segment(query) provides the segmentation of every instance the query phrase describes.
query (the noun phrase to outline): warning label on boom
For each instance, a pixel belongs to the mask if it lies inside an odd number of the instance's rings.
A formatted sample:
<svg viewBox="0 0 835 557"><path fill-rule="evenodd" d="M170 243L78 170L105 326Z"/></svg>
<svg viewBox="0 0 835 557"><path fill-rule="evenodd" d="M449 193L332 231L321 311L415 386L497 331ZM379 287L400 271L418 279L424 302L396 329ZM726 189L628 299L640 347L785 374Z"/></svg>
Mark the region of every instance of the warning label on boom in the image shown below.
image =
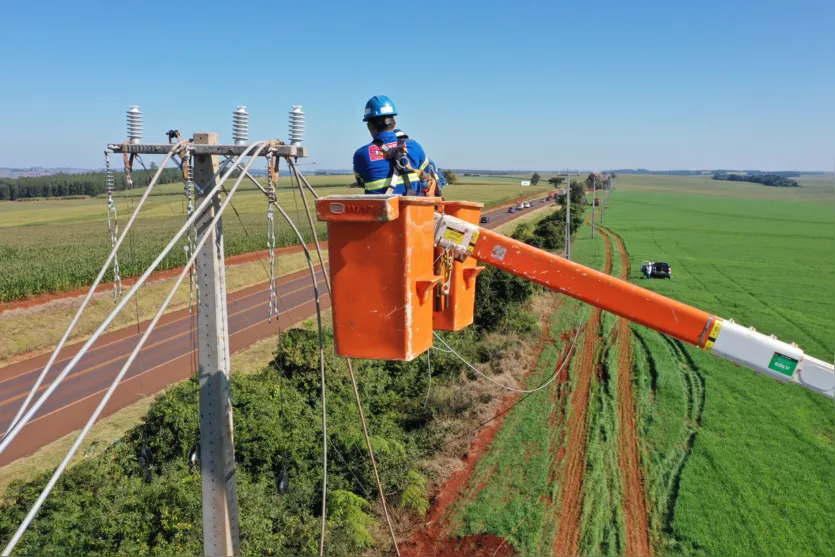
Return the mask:
<svg viewBox="0 0 835 557"><path fill-rule="evenodd" d="M768 368L788 376L792 376L798 364L798 360L782 354L775 352L768 366Z"/></svg>

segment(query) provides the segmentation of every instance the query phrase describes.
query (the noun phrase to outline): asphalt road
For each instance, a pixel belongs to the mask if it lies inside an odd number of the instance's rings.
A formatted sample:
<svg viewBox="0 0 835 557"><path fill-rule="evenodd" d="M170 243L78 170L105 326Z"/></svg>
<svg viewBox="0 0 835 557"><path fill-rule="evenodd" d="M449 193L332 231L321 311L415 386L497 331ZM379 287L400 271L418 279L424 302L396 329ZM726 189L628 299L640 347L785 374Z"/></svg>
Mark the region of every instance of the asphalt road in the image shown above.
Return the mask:
<svg viewBox="0 0 835 557"><path fill-rule="evenodd" d="M51 396L16 439L0 456L0 467L33 453L43 446L83 426L129 355L147 326L146 322L101 336ZM164 315L103 412L104 417L134 402L158 392L168 385L186 379L196 371L196 354L192 326L195 316L184 309ZM282 277L278 282L280 318L267 322L269 295L268 283L263 283L229 294L227 299L230 337L230 350L234 353L316 314L310 271L304 270ZM50 357L48 353L24 360L0 369L0 431L5 431ZM44 391L84 344L80 342L64 348L40 389ZM506 208L484 213L491 220L484 226L494 228L544 205L537 199L532 208L509 214ZM323 310L330 307L329 297L324 293L321 299ZM317 266L317 282L324 282L324 275Z"/></svg>

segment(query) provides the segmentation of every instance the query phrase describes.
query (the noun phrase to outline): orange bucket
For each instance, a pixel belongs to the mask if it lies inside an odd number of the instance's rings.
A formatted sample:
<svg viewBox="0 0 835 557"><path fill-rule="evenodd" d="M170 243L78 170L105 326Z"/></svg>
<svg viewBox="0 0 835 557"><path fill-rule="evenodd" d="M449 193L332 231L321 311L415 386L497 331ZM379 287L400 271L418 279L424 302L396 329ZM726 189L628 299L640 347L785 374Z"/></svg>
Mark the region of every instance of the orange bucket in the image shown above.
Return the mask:
<svg viewBox="0 0 835 557"><path fill-rule="evenodd" d="M382 195L356 195L352 196L329 196L316 200L317 218L327 222L335 350L338 355L359 358L410 361L430 348L432 344L432 295L434 286L442 279L433 272L434 243L433 239L435 198Z"/></svg>

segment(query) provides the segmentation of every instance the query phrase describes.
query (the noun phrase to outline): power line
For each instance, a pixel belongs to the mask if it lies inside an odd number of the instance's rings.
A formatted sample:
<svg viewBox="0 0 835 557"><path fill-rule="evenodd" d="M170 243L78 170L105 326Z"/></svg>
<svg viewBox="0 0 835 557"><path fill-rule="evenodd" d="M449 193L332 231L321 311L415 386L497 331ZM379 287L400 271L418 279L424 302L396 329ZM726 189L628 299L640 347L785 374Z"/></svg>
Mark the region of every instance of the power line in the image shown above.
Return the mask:
<svg viewBox="0 0 835 557"><path fill-rule="evenodd" d="M485 374L474 366L450 346L437 332L433 332L434 336L453 354L470 369L487 380L501 388L516 393L531 394L539 391L545 388L549 385L560 375L564 368L567 358L552 377L534 389L518 389L502 384ZM569 349L569 353L573 350L578 337L583 327L578 325L577 330L572 341Z"/></svg>
<svg viewBox="0 0 835 557"><path fill-rule="evenodd" d="M94 294L96 289L117 253L125 238L131 230L132 226L154 186L159 179L166 163L175 153L185 146L187 142L181 142L174 147L165 158L162 165L148 185L124 229L112 249L88 292L41 373L38 377L16 415L10 424L0 444L0 453L2 453L21 428L20 422L29 405L46 377ZM63 373L51 384L56 387L68 372L66 367ZM33 414L28 412L26 422L30 419ZM54 388L50 387L48 393L54 392Z"/></svg>
<svg viewBox="0 0 835 557"><path fill-rule="evenodd" d="M187 265L183 268L165 300L152 320L136 346L112 382L108 390L103 397L72 446L54 473L36 501L4 550L2 556L9 556L19 540L66 468L95 422L109 401L122 379L147 340L157 323L170 303L187 273L190 266L198 256L199 252L212 235L204 234L200 240L194 253L190 254L190 259ZM131 289L115 311L120 310L144 281L150 273L146 271L142 278ZM221 205L209 226L214 227L219 222L223 212L231 200L231 195ZM258 147L257 151L252 155L249 166L266 146L266 141L253 144L252 148ZM160 255L167 253L179 238L179 234ZM242 180L241 175L231 190L233 195ZM214 193L218 190L219 185L213 188ZM198 209L193 217L203 211ZM36 411L38 404L29 413ZM228 178L230 171L221 182ZM208 195L206 201L212 198Z"/></svg>

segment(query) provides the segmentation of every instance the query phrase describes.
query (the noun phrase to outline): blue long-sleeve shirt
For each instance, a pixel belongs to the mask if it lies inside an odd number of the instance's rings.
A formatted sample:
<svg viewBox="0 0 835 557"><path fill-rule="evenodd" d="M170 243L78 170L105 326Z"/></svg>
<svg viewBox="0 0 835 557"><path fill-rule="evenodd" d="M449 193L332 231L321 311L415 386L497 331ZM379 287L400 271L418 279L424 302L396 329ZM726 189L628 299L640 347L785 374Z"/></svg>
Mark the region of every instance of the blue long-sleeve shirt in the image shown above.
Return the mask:
<svg viewBox="0 0 835 557"><path fill-rule="evenodd" d="M386 193L389 187L393 188L392 193L402 195L406 193L405 181L402 176L395 177L393 166L390 161L386 159L382 149L375 142L380 141L392 148L396 147L398 139L394 131L379 133L371 143L359 148L355 153L353 159L353 171L359 185L365 188L365 193L371 194ZM421 182L419 172L427 169L429 160L420 144L412 139L406 139L407 155L411 166L416 172L409 172L408 177L415 194L419 195L426 187L426 182Z"/></svg>

